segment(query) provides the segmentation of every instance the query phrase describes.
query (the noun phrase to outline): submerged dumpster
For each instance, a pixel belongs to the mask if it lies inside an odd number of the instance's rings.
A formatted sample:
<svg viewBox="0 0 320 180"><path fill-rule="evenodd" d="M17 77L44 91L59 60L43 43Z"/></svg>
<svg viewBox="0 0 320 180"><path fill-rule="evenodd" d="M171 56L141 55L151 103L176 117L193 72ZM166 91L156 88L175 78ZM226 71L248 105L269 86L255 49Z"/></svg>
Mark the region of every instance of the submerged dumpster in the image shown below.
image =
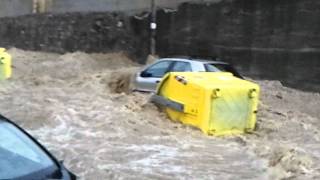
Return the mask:
<svg viewBox="0 0 320 180"><path fill-rule="evenodd" d="M190 72L168 73L162 80L158 87L156 94L152 96L152 101L157 104L163 107L168 115L172 120L195 126L199 128L205 133L209 135L222 135L235 134L253 131L255 127L259 93L260 89L258 85L235 77L230 73L220 72L222 73Z"/></svg>
<svg viewBox="0 0 320 180"><path fill-rule="evenodd" d="M10 78L12 73L11 64L11 55L7 53L5 49L4 48L0 48L0 80L6 79Z"/></svg>

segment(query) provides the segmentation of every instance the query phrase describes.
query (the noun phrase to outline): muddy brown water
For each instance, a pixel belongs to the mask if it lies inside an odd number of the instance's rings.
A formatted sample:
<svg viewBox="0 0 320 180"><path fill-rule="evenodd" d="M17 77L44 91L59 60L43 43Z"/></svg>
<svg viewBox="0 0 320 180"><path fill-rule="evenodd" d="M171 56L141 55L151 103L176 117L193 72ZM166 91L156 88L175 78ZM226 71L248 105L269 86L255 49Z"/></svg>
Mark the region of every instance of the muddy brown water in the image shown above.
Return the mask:
<svg viewBox="0 0 320 180"><path fill-rule="evenodd" d="M34 136L52 152L59 159L63 159L66 166L76 174L81 179L280 179L284 178L301 179L320 179L320 133L320 94L304 92L284 87L278 81L258 81L262 88L262 94L258 119L257 129L255 133L230 137L209 137L204 135L197 129L170 121L158 109L148 102L149 95L136 93L127 94L121 92L128 87L126 78L140 68L123 54L119 53L109 54L87 54L80 52L61 55L57 54L26 51L15 49L8 50L13 56L14 75L12 79L0 83L0 112L13 120L23 127Z"/></svg>

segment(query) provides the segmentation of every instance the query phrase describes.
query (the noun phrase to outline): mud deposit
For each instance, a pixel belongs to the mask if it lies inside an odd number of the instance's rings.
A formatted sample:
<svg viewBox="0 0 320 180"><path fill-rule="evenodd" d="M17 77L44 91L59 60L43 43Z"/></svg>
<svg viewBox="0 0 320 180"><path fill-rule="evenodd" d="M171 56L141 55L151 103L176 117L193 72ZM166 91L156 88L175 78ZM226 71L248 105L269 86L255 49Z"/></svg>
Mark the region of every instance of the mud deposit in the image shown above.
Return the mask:
<svg viewBox="0 0 320 180"><path fill-rule="evenodd" d="M320 94L303 92L283 87L279 82L271 81L264 81L258 82L262 88L262 99L258 116L258 125L256 133L238 136L221 138L205 136L198 130L169 120L152 105L148 101L148 95L136 93L131 94L119 93L128 89L126 77L140 67L132 63L124 54L87 54L79 52L64 55L24 51L16 49L9 49L14 58L14 77L8 81L0 82L0 112L24 127L60 159L64 159L65 165L82 179L262 179L279 179L283 178L302 179L320 179Z"/></svg>

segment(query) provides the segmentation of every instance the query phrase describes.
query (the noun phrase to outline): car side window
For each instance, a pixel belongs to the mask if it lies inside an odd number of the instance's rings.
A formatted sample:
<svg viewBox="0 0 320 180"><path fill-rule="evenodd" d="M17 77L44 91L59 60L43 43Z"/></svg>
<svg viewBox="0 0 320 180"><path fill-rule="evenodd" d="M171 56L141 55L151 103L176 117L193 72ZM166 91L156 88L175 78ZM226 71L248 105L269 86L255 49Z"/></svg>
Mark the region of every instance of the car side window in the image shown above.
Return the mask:
<svg viewBox="0 0 320 180"><path fill-rule="evenodd" d="M170 70L173 72L192 72L191 64L187 62L175 62L175 63L172 69Z"/></svg>
<svg viewBox="0 0 320 180"><path fill-rule="evenodd" d="M205 64L206 71L209 72L221 72L221 70L214 65L212 64Z"/></svg>
<svg viewBox="0 0 320 180"><path fill-rule="evenodd" d="M209 72L229 72L233 74L235 76L239 78L244 79L236 69L232 66L228 64L205 64L206 71Z"/></svg>
<svg viewBox="0 0 320 180"><path fill-rule="evenodd" d="M164 76L167 72L169 68L172 63L171 61L163 61L158 63L157 63L148 68L145 72L149 74L150 74L151 77L160 77Z"/></svg>

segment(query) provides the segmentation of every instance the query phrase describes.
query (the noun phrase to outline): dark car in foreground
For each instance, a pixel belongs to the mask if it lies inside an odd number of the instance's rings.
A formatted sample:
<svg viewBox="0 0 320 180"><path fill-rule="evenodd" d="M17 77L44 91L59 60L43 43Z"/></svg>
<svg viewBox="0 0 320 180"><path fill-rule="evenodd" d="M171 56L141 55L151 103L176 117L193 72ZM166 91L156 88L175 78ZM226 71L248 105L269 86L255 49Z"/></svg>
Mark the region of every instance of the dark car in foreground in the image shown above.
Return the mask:
<svg viewBox="0 0 320 180"><path fill-rule="evenodd" d="M48 179L71 180L75 180L76 176L66 169L62 163L58 161L55 157L30 135L25 131L14 123L8 119L1 115L0 116L0 179L25 180L41 180Z"/></svg>

